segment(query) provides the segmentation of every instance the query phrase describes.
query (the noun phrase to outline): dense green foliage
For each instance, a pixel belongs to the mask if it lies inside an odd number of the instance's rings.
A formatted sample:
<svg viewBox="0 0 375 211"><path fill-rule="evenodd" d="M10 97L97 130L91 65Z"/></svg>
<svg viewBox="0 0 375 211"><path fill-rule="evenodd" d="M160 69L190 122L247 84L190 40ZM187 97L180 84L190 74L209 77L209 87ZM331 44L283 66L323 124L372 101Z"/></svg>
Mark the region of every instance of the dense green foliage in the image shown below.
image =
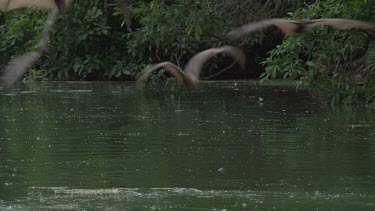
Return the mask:
<svg viewBox="0 0 375 211"><path fill-rule="evenodd" d="M43 12L36 10L22 10L21 12L5 14L1 13L0 14L0 68L3 68L9 61L13 56L21 54L36 48L35 47L38 42L40 32L44 23L46 19Z"/></svg>
<svg viewBox="0 0 375 211"><path fill-rule="evenodd" d="M169 60L183 67L192 55L205 49L226 44L239 44L226 39L225 34L234 28L246 23L266 18L290 16L294 19L309 18L349 18L375 22L374 15L374 1L366 0L357 0L293 1L287 0L269 1L233 0L229 1L219 0L179 0L175 1L165 0L140 1L136 0L131 1L132 19L133 23L131 28L126 27L115 1L83 0L76 2L68 12L60 16L51 34L51 48L43 60L39 62L29 74L30 79L46 78L57 80L122 80L135 79L140 71L151 63ZM281 43L283 36L276 30L269 30L249 36L247 44L248 69L245 73L234 70L223 75L224 78L241 78L258 75L263 72L263 80L274 79L298 79L300 83L308 87L330 93L331 99L350 102L372 102L375 97L374 73L375 67L375 45L372 41L375 33L366 33L355 30L345 31L335 31L328 27L318 27L313 31L294 38L287 38ZM4 67L14 55L18 55L35 48L47 13L34 9L24 9L7 14L0 14L0 66ZM212 75L231 63L230 59L219 58L207 63L202 74L206 76ZM264 67L258 66L263 61ZM272 49L278 44L278 48Z"/></svg>
<svg viewBox="0 0 375 211"><path fill-rule="evenodd" d="M124 39L124 35L121 31L119 20L112 22L111 19L113 11L113 7L105 7L103 1L82 1L78 4L75 4L69 13L61 16L52 33L51 40L52 49L41 73L53 79L67 79L71 80L84 79L109 79L113 77L128 77L132 75L130 70L131 66L125 48L127 39Z"/></svg>
<svg viewBox="0 0 375 211"><path fill-rule="evenodd" d="M332 102L344 102L348 103L365 102L373 102L375 99L375 86L374 82L375 58L374 32L367 33L356 30L338 31L328 27L317 27L312 31L295 38L288 38L280 45L275 49L270 52L270 55L264 63L266 67L263 80L280 78L289 79L300 79L300 84L304 84L310 88L330 93ZM375 10L375 1L370 1L354 0L350 1L338 0L321 1L307 9L306 8L298 10L292 14L292 19L341 18L355 19L375 22L374 12Z"/></svg>
<svg viewBox="0 0 375 211"><path fill-rule="evenodd" d="M133 27L129 29L121 22L122 20L114 1L83 0L76 2L70 10L59 18L51 35L51 48L44 61L36 67L37 71L31 71L30 76L35 78L40 76L52 79L73 80L93 80L124 79L134 78L147 64L168 60L184 66L189 58L200 50L229 43L225 36L228 31L247 22L273 16L281 16L291 11L287 9L299 7L298 1L261 1L257 2L234 0L230 1L214 0L189 1L185 0L171 1L157 0L145 2L141 1L131 1L131 9L133 13ZM3 51L2 65L6 64L12 56L23 52L15 52L16 46L22 46L21 50L28 50L36 44L46 13L35 10L20 10L5 15L3 30L9 31L0 35L1 40L8 40L18 34L30 31L34 35L27 38L30 42L29 46L24 44L25 37L15 37L21 41L13 45L6 43L2 43ZM217 67L222 63L229 63L225 60L217 60L208 64L205 69L207 75L217 71ZM27 22L27 26L19 26L19 20ZM260 36L256 36L252 42L257 43ZM38 26L34 28L35 21L39 21ZM34 21L28 22L31 16Z"/></svg>

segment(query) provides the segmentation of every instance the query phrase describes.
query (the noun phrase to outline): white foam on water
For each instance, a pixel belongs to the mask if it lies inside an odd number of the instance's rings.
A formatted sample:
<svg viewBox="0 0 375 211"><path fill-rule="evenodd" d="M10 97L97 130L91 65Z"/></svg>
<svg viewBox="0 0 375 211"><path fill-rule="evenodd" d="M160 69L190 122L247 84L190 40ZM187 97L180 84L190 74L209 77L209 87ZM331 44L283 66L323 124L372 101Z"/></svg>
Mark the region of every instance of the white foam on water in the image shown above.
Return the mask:
<svg viewBox="0 0 375 211"><path fill-rule="evenodd" d="M38 92L34 91L22 91L19 93L24 94L34 94Z"/></svg>
<svg viewBox="0 0 375 211"><path fill-rule="evenodd" d="M351 206L358 207L375 208L375 196L362 194L350 193L345 194L329 193L318 191L312 192L264 191L242 190L204 190L193 188L164 187L158 188L105 188L91 189L63 187L30 187L28 196L24 198L20 198L15 201L0 203L0 210L104 210L114 208L114 210L132 209L137 210L168 210L172 209L185 210L223 210L223 208L232 210L255 209L288 208L299 209L304 207L317 208L329 208Z"/></svg>
<svg viewBox="0 0 375 211"><path fill-rule="evenodd" d="M55 93L90 93L94 91L92 90L50 90L50 92Z"/></svg>

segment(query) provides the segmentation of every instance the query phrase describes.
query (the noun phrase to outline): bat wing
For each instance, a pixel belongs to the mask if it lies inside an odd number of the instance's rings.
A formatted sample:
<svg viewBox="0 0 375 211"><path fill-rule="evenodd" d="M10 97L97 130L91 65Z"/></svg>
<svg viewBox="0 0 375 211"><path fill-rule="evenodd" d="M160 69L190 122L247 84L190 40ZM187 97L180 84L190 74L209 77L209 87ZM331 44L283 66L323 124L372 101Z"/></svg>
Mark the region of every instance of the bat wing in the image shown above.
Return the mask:
<svg viewBox="0 0 375 211"><path fill-rule="evenodd" d="M191 87L195 87L194 83L192 81L179 67L174 64L170 62L162 62L151 66L144 70L141 76L137 81L137 87L142 87L143 84L147 79L152 72L158 69L163 68L172 75L187 86L193 88Z"/></svg>
<svg viewBox="0 0 375 211"><path fill-rule="evenodd" d="M0 84L0 88L1 86L3 90L9 87L15 82L17 81L25 75L30 67L43 55L40 51L34 51L36 52L31 52L21 56L16 57L3 71L1 75Z"/></svg>
<svg viewBox="0 0 375 211"><path fill-rule="evenodd" d="M40 8L43 9L51 11L55 10L59 10L59 7L55 1L56 0L5 0L0 3L0 7L2 11L7 12L21 8L32 7Z"/></svg>
<svg viewBox="0 0 375 211"><path fill-rule="evenodd" d="M239 48L231 46L221 46L223 47L213 48L209 49L201 52L192 57L188 63L185 69L186 74L196 83L198 83L199 77L204 64L209 60L215 57L219 54L221 53L230 56L240 64L241 68L245 67L246 58L244 52Z"/></svg>
<svg viewBox="0 0 375 211"><path fill-rule="evenodd" d="M7 12L8 2L10 0L0 0L0 11Z"/></svg>
<svg viewBox="0 0 375 211"><path fill-rule="evenodd" d="M317 26L324 25L330 26L339 30L355 29L368 30L375 30L375 24L373 23L356 20L344 19L317 19L315 20L310 20L312 21L307 20L304 27L305 29L309 29L313 28Z"/></svg>
<svg viewBox="0 0 375 211"><path fill-rule="evenodd" d="M227 36L228 37L232 39L238 39L242 37L251 33L260 31L265 29L271 26L275 26L281 30L285 35L293 35L297 33L300 26L299 27L298 21L285 19L267 19L256 22L253 22L242 26L228 33Z"/></svg>
<svg viewBox="0 0 375 211"><path fill-rule="evenodd" d="M19 56L12 60L8 66L6 66L1 75L0 83L0 87L2 87L2 89L6 89L21 78L27 73L29 68L39 59L48 48L48 36L51 29L53 25L57 15L58 14L54 12L50 12L48 16L47 20L44 26L40 42L39 43L39 50L33 52L27 53L21 56Z"/></svg>

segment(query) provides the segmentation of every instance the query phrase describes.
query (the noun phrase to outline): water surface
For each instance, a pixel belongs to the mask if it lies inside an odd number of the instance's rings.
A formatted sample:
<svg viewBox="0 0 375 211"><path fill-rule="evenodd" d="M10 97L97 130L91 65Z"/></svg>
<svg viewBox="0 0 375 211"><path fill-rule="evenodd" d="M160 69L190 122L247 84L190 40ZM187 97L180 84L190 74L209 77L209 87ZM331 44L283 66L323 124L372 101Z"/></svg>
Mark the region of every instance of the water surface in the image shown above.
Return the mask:
<svg viewBox="0 0 375 211"><path fill-rule="evenodd" d="M169 85L153 85L142 91L136 90L133 83L58 83L46 82L22 84L0 94L0 210L273 210L375 210L375 112L373 108L357 107L333 108L326 106L320 97L285 86L261 86L247 81L231 81L204 84L198 91L189 91Z"/></svg>

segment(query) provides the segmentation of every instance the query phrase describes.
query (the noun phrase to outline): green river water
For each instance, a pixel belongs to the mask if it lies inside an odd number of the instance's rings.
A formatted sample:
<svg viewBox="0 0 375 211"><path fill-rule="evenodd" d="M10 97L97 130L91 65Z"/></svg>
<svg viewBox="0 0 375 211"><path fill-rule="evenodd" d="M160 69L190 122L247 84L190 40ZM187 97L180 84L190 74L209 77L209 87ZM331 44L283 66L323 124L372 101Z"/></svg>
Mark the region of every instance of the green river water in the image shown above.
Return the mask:
<svg viewBox="0 0 375 211"><path fill-rule="evenodd" d="M375 210L375 108L362 106L334 108L327 106L321 98L286 86L261 86L245 80L224 82L204 83L199 90L191 92L165 84L151 86L142 91L136 90L133 83L106 82L86 83L46 82L20 84L0 94L0 210Z"/></svg>

